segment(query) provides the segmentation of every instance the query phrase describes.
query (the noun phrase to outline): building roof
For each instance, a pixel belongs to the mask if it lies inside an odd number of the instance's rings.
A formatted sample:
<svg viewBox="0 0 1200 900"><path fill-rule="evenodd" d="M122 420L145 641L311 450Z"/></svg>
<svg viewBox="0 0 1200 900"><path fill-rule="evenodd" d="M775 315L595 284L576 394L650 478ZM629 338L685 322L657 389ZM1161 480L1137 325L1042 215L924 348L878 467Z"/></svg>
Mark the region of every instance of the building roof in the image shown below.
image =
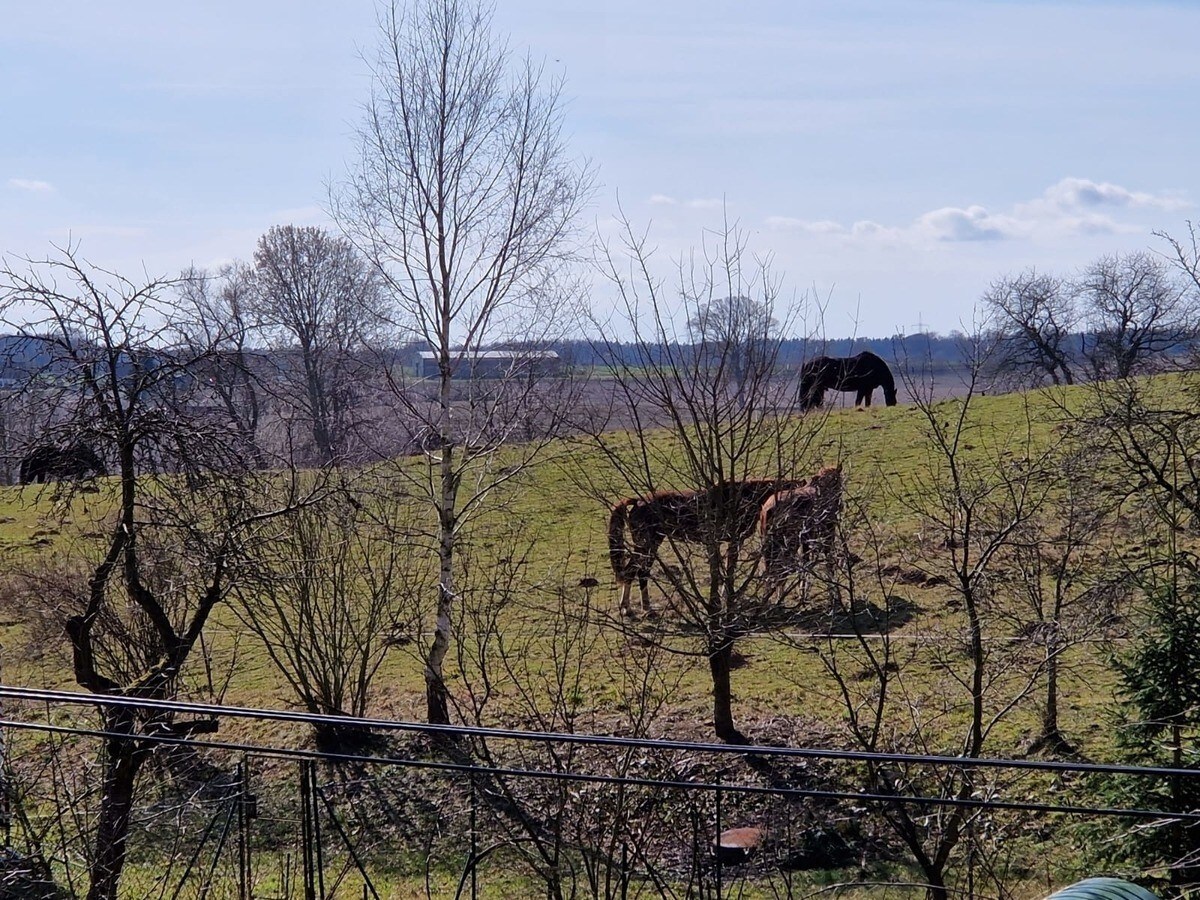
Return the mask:
<svg viewBox="0 0 1200 900"><path fill-rule="evenodd" d="M475 360L488 359L515 359L522 360L545 359L558 359L559 355L555 350L483 350L469 354L470 358ZM419 351L419 357L424 360L434 360L438 359L438 353L434 351ZM450 351L460 358L467 355L460 350Z"/></svg>

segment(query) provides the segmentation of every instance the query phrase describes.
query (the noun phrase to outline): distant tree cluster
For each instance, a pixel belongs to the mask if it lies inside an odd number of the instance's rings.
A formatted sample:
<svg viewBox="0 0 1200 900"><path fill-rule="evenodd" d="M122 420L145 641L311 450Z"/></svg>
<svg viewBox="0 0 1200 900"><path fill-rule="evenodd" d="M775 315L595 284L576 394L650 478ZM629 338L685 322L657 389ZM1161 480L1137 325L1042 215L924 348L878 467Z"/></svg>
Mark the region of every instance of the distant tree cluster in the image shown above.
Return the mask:
<svg viewBox="0 0 1200 900"><path fill-rule="evenodd" d="M1101 257L1071 278L1028 269L996 279L982 298L989 334L997 342L996 370L1012 387L1051 383L1069 385L1089 380L1124 378L1165 368L1192 352L1200 323L1200 283L1195 230L1190 226L1187 244L1160 233L1171 250L1165 254L1143 251Z"/></svg>

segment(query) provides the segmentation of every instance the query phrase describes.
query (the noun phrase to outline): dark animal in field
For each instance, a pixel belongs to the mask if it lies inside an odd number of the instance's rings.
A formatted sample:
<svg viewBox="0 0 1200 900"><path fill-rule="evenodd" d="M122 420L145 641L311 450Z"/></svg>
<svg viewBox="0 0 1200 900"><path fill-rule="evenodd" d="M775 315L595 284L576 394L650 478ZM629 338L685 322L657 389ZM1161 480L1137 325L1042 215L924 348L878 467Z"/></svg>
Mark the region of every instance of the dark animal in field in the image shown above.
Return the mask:
<svg viewBox="0 0 1200 900"><path fill-rule="evenodd" d="M20 484L41 483L56 480L85 478L89 475L102 476L108 474L104 463L91 447L81 441L76 441L65 447L46 445L36 447L21 460L19 474Z"/></svg>
<svg viewBox="0 0 1200 900"><path fill-rule="evenodd" d="M802 484L794 480L759 479L719 484L699 491L662 491L643 497L626 498L615 505L610 514L608 531L611 565L621 591L619 606L621 613L631 614L630 597L634 580L639 583L642 611L650 612L648 583L659 546L665 540L701 543L712 540L723 543L741 541L754 531L763 502L777 491ZM626 543L626 529L629 533L628 547Z"/></svg>
<svg viewBox="0 0 1200 900"><path fill-rule="evenodd" d="M805 363L800 370L801 378L799 397L801 408L806 410L822 405L826 390L856 391L855 405L870 406L874 389L882 386L886 405L893 406L897 403L895 380L885 361L877 355L869 351L865 351L847 358L819 356Z"/></svg>
<svg viewBox="0 0 1200 900"><path fill-rule="evenodd" d="M796 562L811 563L819 553L832 560L836 545L836 533L842 505L843 478L840 465L824 468L802 486L779 491L771 495L762 505L759 516L758 527L762 542L766 576L773 587L781 585L783 579Z"/></svg>

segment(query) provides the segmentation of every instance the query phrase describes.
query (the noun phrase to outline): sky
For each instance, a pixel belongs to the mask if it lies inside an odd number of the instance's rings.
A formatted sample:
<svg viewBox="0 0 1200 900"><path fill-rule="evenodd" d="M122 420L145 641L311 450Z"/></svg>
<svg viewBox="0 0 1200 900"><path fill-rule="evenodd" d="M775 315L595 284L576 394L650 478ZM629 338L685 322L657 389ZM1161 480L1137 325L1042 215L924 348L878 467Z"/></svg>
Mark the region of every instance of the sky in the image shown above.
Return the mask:
<svg viewBox="0 0 1200 900"><path fill-rule="evenodd" d="M980 298L996 278L1028 268L1069 276L1102 255L1165 247L1154 230L1184 237L1200 203L1200 70L1193 37L1200 32L1200 3L1145 0L748 0L734 5L724 0L499 0L494 22L518 56L528 53L564 82L564 128L570 153L595 167L598 186L583 225L601 238L611 237L618 208L648 238L663 273L728 221L782 281L785 299L816 304L828 337L971 330ZM329 190L345 173L371 82L365 61L378 44L375 0L207 0L203 3L55 0L51 3L5 3L0 18L0 250L10 265L73 241L83 258L137 280L251 257L258 236L275 224L335 226L327 213ZM600 280L592 286L593 305L611 304L611 289Z"/></svg>

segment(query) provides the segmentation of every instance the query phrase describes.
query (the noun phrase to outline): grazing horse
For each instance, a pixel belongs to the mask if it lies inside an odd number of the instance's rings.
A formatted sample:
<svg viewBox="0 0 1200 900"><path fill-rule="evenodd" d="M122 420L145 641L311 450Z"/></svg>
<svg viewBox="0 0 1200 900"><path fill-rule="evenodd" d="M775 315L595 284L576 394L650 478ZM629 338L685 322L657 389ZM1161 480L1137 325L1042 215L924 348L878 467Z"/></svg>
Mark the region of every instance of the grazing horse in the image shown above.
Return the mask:
<svg viewBox="0 0 1200 900"><path fill-rule="evenodd" d="M643 612L650 612L648 581L658 548L664 540L701 543L713 538L720 542L739 542L753 532L763 502L777 491L803 484L795 480L758 479L738 482L727 482L697 491L662 491L643 497L628 497L613 506L609 519L608 532L611 565L621 591L619 607L622 614L631 615L630 598L634 579L638 581ZM626 547L625 530L630 534L630 547Z"/></svg>
<svg viewBox="0 0 1200 900"><path fill-rule="evenodd" d="M758 529L763 542L763 555L767 578L776 586L780 585L793 560L811 561L817 551L829 559L833 558L836 542L836 530L841 511L843 484L842 472L839 466L823 468L803 486L777 491L762 504L758 520Z"/></svg>
<svg viewBox="0 0 1200 900"><path fill-rule="evenodd" d="M40 483L68 478L79 479L89 475L103 476L108 474L103 462L90 446L81 441L76 441L65 447L43 445L35 448L20 461L19 478L21 484Z"/></svg>
<svg viewBox="0 0 1200 900"><path fill-rule="evenodd" d="M801 381L799 395L801 408L807 410L823 404L825 390L857 391L855 405L870 406L874 388L883 387L886 406L894 406L897 402L895 382L892 373L884 360L870 351L864 351L856 355L847 358L819 356L805 363L801 368Z"/></svg>

